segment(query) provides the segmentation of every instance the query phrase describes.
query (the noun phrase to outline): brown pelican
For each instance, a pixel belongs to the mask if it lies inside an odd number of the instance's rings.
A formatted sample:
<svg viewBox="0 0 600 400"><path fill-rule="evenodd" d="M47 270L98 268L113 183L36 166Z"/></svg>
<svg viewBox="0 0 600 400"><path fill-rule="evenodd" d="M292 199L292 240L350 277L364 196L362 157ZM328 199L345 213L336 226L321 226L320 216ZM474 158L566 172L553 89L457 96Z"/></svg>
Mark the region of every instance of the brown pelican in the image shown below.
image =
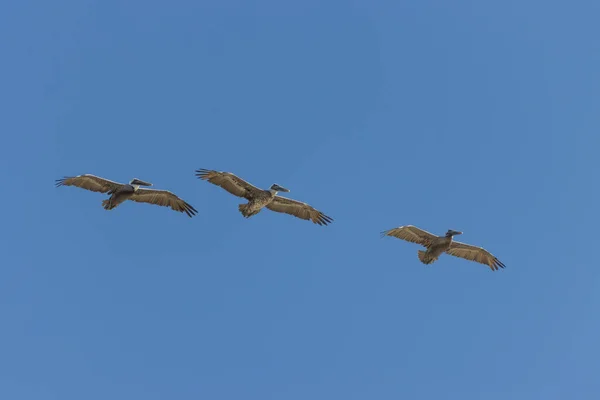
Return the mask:
<svg viewBox="0 0 600 400"><path fill-rule="evenodd" d="M236 196L248 199L248 203L239 205L239 210L244 217L248 218L259 213L264 207L276 212L286 213L305 220L310 220L314 223L320 225L326 225L334 220L307 204L301 202L277 195L278 192L290 192L289 190L276 184L272 185L269 190L263 190L256 187L233 174L228 172L221 172L213 170L201 169L196 171L196 176L213 184L221 187L230 193Z"/></svg>
<svg viewBox="0 0 600 400"><path fill-rule="evenodd" d="M152 184L135 178L130 181L129 184L122 184L89 174L72 177L67 177L56 180L56 186L74 186L95 192L106 193L110 195L109 199L103 200L102 204L105 210L112 210L120 204L127 200L170 207L175 211L185 212L190 218L198 212L192 206L169 191L148 189L142 188L140 186L152 187Z"/></svg>
<svg viewBox="0 0 600 400"><path fill-rule="evenodd" d="M421 262L425 264L430 264L437 260L440 255L445 252L448 254L487 265L494 271L500 268L505 268L505 265L494 256L483 248L470 245L459 242L453 241L453 236L462 234L462 232L452 230L448 230L445 236L437 236L411 225L407 225L382 232L382 236L392 236L410 242L419 244L427 248L427 251L418 250L418 256Z"/></svg>

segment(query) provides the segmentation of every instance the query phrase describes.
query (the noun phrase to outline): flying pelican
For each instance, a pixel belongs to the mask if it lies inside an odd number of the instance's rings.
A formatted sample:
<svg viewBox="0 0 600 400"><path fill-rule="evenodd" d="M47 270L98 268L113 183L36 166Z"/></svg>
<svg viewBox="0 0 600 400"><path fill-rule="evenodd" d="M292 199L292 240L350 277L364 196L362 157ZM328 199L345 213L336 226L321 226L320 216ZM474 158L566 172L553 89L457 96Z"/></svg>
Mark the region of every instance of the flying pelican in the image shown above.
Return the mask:
<svg viewBox="0 0 600 400"><path fill-rule="evenodd" d="M196 171L196 176L222 188L236 196L248 199L248 203L239 205L239 210L244 217L248 218L259 213L265 207L273 211L284 213L306 220L310 220L314 223L320 225L326 225L332 222L332 218L326 215L307 204L301 202L277 195L278 192L290 192L289 190L274 183L268 190L262 190L231 173L204 169L200 169Z"/></svg>
<svg viewBox="0 0 600 400"><path fill-rule="evenodd" d="M89 174L72 177L67 177L56 180L56 187L65 186L74 186L95 192L106 193L110 195L110 198L102 201L102 206L107 210L112 210L120 204L127 200L170 207L175 211L184 212L190 217L197 213L196 209L169 191L140 188L143 186L150 187L153 184L134 178L127 184L122 184Z"/></svg>
<svg viewBox="0 0 600 400"><path fill-rule="evenodd" d="M430 264L437 260L441 254L445 252L448 254L487 265L494 271L500 268L505 268L505 265L489 252L482 248L454 241L453 236L462 234L462 232L452 230L448 230L444 236L437 236L411 225L407 225L392 229L382 232L382 236L392 236L410 242L419 244L427 248L427 251L418 250L418 257L421 262L425 264Z"/></svg>

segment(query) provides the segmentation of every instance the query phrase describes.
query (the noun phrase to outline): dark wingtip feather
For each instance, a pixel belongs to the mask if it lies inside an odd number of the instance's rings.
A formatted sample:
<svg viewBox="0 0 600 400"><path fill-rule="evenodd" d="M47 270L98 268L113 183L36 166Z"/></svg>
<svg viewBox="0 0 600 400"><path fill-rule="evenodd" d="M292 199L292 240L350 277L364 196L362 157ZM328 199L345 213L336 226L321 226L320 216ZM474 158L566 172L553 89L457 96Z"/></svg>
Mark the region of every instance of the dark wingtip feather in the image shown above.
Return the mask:
<svg viewBox="0 0 600 400"><path fill-rule="evenodd" d="M500 261L496 258L494 258L491 263L489 267L493 270L491 271L496 271L500 269L498 268L503 268L503 270L506 266Z"/></svg>
<svg viewBox="0 0 600 400"><path fill-rule="evenodd" d="M321 213L319 217L320 217L319 220L321 221L323 225L327 226L329 224L333 222L333 218L330 217L326 215Z"/></svg>
<svg viewBox="0 0 600 400"><path fill-rule="evenodd" d="M184 201L183 202L183 203L178 211L183 212L185 212L190 218L194 216L197 212L197 211L193 206L188 203Z"/></svg>
<svg viewBox="0 0 600 400"><path fill-rule="evenodd" d="M319 213L316 218L313 222L321 226L326 226L334 221L333 220L331 217L330 217L324 214L319 212Z"/></svg>
<svg viewBox="0 0 600 400"><path fill-rule="evenodd" d="M380 232L380 238L382 238L386 236L388 236L388 235L391 230L387 230Z"/></svg>
<svg viewBox="0 0 600 400"><path fill-rule="evenodd" d="M58 187L66 185L64 183L67 178L68 180L68 177L63 177L65 178L57 179L55 181L55 187Z"/></svg>
<svg viewBox="0 0 600 400"><path fill-rule="evenodd" d="M196 172L196 176L200 179L206 179L206 178L211 171L212 170L203 169L199 169L194 172Z"/></svg>
<svg viewBox="0 0 600 400"><path fill-rule="evenodd" d="M197 210L194 207L187 203L185 203L185 211L190 218L197 214Z"/></svg>

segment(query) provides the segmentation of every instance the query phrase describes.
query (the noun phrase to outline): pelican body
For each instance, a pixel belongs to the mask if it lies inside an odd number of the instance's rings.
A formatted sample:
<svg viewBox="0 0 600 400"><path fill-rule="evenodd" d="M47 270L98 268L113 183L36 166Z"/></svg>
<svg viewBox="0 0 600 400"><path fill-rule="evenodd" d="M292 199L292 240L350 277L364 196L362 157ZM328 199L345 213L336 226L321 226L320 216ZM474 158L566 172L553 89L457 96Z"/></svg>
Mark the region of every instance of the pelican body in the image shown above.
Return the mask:
<svg viewBox="0 0 600 400"><path fill-rule="evenodd" d="M115 188L110 190L107 194L111 195L109 199L103 200L102 205L107 210L111 210L113 209L125 201L131 199L139 190L141 186L149 187L153 184L134 178L128 184L124 184Z"/></svg>
<svg viewBox="0 0 600 400"><path fill-rule="evenodd" d="M287 189L282 187L277 184L273 184L268 190L260 190L254 193L246 204L241 204L237 207L244 217L248 218L259 213L262 209L272 203L279 192L291 192Z"/></svg>
<svg viewBox="0 0 600 400"><path fill-rule="evenodd" d="M437 260L439 256L449 250L452 244L453 240L453 236L462 234L462 232L452 230L448 230L445 235L440 237L436 237L432 242L432 243L425 251L421 250L418 251L418 257L421 262L425 264L430 264Z"/></svg>
<svg viewBox="0 0 600 400"><path fill-rule="evenodd" d="M444 253L454 256L473 261L489 266L492 272L506 266L496 258L493 254L482 248L459 242L453 240L453 236L462 234L462 232L452 230L448 230L444 236L437 236L411 225L407 225L382 232L382 236L392 236L410 242L419 244L425 247L427 250L418 250L418 259L424 264L430 264L434 262Z"/></svg>
<svg viewBox="0 0 600 400"><path fill-rule="evenodd" d="M332 222L333 219L305 203L284 197L278 196L278 192L289 192L291 191L275 183L267 190L260 189L235 175L231 173L205 169L197 169L196 176L201 179L205 180L224 189L228 192L239 197L245 198L249 201L244 204L240 204L238 208L242 215L247 218L257 214L264 208L277 212L284 213L306 220L310 220L314 223L320 225L326 225Z"/></svg>
<svg viewBox="0 0 600 400"><path fill-rule="evenodd" d="M56 186L73 186L92 191L109 194L110 197L102 201L102 205L105 210L111 210L127 200L131 200L137 202L146 203L169 207L174 211L185 212L190 218L197 213L195 208L171 192L164 190L145 189L141 186L150 187L152 184L136 178L132 179L127 185L89 174L80 175L56 180Z"/></svg>

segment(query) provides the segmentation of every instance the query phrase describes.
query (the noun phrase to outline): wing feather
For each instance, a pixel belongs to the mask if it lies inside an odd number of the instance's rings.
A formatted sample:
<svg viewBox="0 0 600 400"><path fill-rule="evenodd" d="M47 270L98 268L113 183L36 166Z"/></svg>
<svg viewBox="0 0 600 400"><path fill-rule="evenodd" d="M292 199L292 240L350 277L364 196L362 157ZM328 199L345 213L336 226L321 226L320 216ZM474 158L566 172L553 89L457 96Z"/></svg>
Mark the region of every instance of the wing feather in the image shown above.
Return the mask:
<svg viewBox="0 0 600 400"><path fill-rule="evenodd" d="M265 207L271 210L288 214L304 220L309 220L318 225L327 225L333 221L333 219L305 203L284 197L280 196L275 196L274 200Z"/></svg>
<svg viewBox="0 0 600 400"><path fill-rule="evenodd" d="M204 169L199 169L195 171L198 178L204 180L221 187L230 193L236 196L251 199L256 193L262 190L235 175L231 173Z"/></svg>
<svg viewBox="0 0 600 400"><path fill-rule="evenodd" d="M450 247L446 252L451 255L472 261L487 265L494 271L500 268L505 268L505 265L501 262L493 255L485 249L459 242L453 241Z"/></svg>
<svg viewBox="0 0 600 400"><path fill-rule="evenodd" d="M130 198L130 200L143 203L147 203L162 206L169 207L175 211L180 212L185 212L190 217L194 216L197 212L195 208L171 192L164 190L159 190L140 188Z"/></svg>
<svg viewBox="0 0 600 400"><path fill-rule="evenodd" d="M414 226L410 225L405 225L407 226L402 226L385 231L380 234L383 236L389 236L394 237L410 242L419 244L425 247L430 247L433 242L437 237L437 236L430 233Z"/></svg>
<svg viewBox="0 0 600 400"><path fill-rule="evenodd" d="M86 174L73 177L66 177L56 180L56 187L65 186L73 186L88 190L95 192L105 193L114 191L120 187L124 186L123 184L89 174Z"/></svg>

